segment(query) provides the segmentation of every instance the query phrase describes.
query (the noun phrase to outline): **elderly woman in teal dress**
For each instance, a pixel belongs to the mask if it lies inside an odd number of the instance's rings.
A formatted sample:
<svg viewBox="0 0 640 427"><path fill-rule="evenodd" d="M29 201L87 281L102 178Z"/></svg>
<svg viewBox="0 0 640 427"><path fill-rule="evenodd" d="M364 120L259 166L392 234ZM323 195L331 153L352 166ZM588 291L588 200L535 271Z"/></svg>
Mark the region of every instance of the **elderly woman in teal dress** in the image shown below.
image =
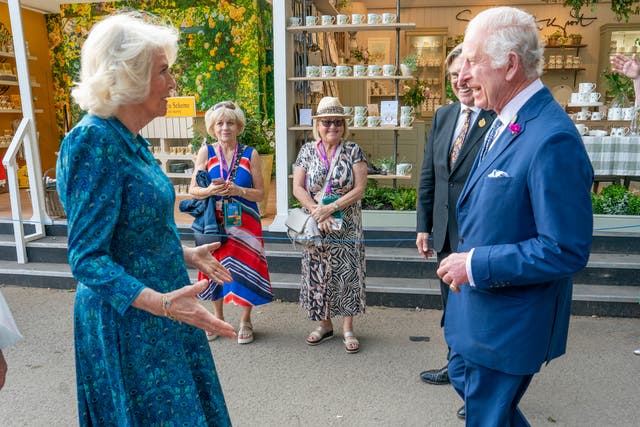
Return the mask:
<svg viewBox="0 0 640 427"><path fill-rule="evenodd" d="M167 98L176 86L168 68L176 58L178 34L173 28L149 24L131 15L116 15L105 19L94 26L82 48L80 83L72 91L75 102L87 113L65 138L61 145L57 168L58 191L68 218L68 256L72 271L78 282L74 314L77 391L80 425L231 425L228 413L204 330L231 338L237 337L232 326L217 318L198 303L196 296L208 287L205 279L191 286L185 263L195 267L221 283L231 280L230 273L210 255L216 244L192 248L182 247L173 216L175 195L172 184L159 167L149 148L149 143L137 133L154 118L166 114Z"/></svg>

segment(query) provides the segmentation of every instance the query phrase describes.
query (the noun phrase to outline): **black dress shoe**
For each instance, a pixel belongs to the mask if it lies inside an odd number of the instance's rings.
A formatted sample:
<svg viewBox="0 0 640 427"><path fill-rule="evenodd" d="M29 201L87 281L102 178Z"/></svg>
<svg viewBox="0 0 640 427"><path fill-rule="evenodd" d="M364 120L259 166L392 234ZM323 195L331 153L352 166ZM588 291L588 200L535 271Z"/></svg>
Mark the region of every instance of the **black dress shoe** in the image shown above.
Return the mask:
<svg viewBox="0 0 640 427"><path fill-rule="evenodd" d="M448 374L448 365L442 368L437 370L431 370L423 372L420 375L421 379L425 382L430 384L439 385L449 384L450 382Z"/></svg>
<svg viewBox="0 0 640 427"><path fill-rule="evenodd" d="M466 412L464 404L456 413L457 417L460 419L464 420L466 417Z"/></svg>

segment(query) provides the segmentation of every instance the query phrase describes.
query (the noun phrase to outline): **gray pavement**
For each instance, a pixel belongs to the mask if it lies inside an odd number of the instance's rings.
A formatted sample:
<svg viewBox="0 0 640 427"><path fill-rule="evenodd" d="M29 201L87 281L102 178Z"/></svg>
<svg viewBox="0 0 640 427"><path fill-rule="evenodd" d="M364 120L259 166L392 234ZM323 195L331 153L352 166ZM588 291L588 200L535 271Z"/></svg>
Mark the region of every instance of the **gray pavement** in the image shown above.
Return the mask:
<svg viewBox="0 0 640 427"><path fill-rule="evenodd" d="M439 325L440 311L369 307L366 315L356 319L355 330L361 341L361 353L353 355L346 354L339 337L315 347L308 347L303 340L313 326L295 304L277 302L255 309L256 342L241 347L231 340L219 339L211 345L233 423L237 426L463 426L454 413L462 403L450 386L433 386L422 383L418 375L422 369L441 367L447 348ZM534 426L637 426L640 419L640 357L632 353L640 344L640 319L573 317L567 354L547 365L536 375L520 407ZM0 426L77 426L72 319L74 292L56 290L7 286L1 289L26 340L6 351L9 367L7 383L0 393ZM237 325L240 312L239 308L226 306L225 318ZM430 337L429 341L410 341L409 336Z"/></svg>

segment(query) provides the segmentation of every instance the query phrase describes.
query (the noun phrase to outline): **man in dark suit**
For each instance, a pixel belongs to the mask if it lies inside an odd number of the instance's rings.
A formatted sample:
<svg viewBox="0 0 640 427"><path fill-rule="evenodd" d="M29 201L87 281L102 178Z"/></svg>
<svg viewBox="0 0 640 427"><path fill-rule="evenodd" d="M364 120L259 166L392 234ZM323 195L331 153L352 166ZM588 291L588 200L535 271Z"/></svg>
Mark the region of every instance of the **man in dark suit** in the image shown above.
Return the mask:
<svg viewBox="0 0 640 427"><path fill-rule="evenodd" d="M535 18L522 10L510 7L498 7L483 11L470 21L466 31L462 53L463 63L459 79L473 91L474 105L495 111L497 116L483 143L457 204L459 239L457 251L441 261L437 274L451 287L444 323L446 341L451 348L448 371L452 385L465 402L466 426L530 426L517 405L542 364L562 355L566 349L572 294L572 276L586 266L590 250L593 222L590 193L593 171L581 139L573 123L540 80L543 53Z"/></svg>
<svg viewBox="0 0 640 427"><path fill-rule="evenodd" d="M436 251L439 261L456 250L458 238L457 224L455 216L455 206L486 132L492 124L495 114L473 106L473 97L470 89L464 84L460 84L458 77L462 64L462 45L458 45L450 52L446 59L447 75L454 93L459 101L440 108L436 111L425 148L418 192L417 215L417 234L416 245L420 254L426 259ZM422 380L431 384L449 384L449 379L446 364L443 368L426 371L419 374ZM443 310L446 309L449 288L447 284L440 281ZM428 242L431 235L433 243Z"/></svg>

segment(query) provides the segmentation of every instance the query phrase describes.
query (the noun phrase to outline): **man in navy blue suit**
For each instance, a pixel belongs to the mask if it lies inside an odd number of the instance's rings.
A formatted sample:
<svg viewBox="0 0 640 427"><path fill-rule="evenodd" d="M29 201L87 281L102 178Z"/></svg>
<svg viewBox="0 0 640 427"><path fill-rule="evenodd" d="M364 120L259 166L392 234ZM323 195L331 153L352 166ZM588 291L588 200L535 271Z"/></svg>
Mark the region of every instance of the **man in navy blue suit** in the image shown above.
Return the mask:
<svg viewBox="0 0 640 427"><path fill-rule="evenodd" d="M572 297L572 276L587 264L591 244L592 222L590 191L594 172L575 126L540 80L543 53L534 16L515 8L499 7L482 11L467 25L462 54L464 62L458 78L473 90L474 104L483 109L496 111L497 116L483 144L457 204L459 235L457 252L442 260L437 272L450 289L445 319L445 337L450 348L449 375L452 385L465 402L467 426L529 426L517 405L542 364L565 353Z"/></svg>

